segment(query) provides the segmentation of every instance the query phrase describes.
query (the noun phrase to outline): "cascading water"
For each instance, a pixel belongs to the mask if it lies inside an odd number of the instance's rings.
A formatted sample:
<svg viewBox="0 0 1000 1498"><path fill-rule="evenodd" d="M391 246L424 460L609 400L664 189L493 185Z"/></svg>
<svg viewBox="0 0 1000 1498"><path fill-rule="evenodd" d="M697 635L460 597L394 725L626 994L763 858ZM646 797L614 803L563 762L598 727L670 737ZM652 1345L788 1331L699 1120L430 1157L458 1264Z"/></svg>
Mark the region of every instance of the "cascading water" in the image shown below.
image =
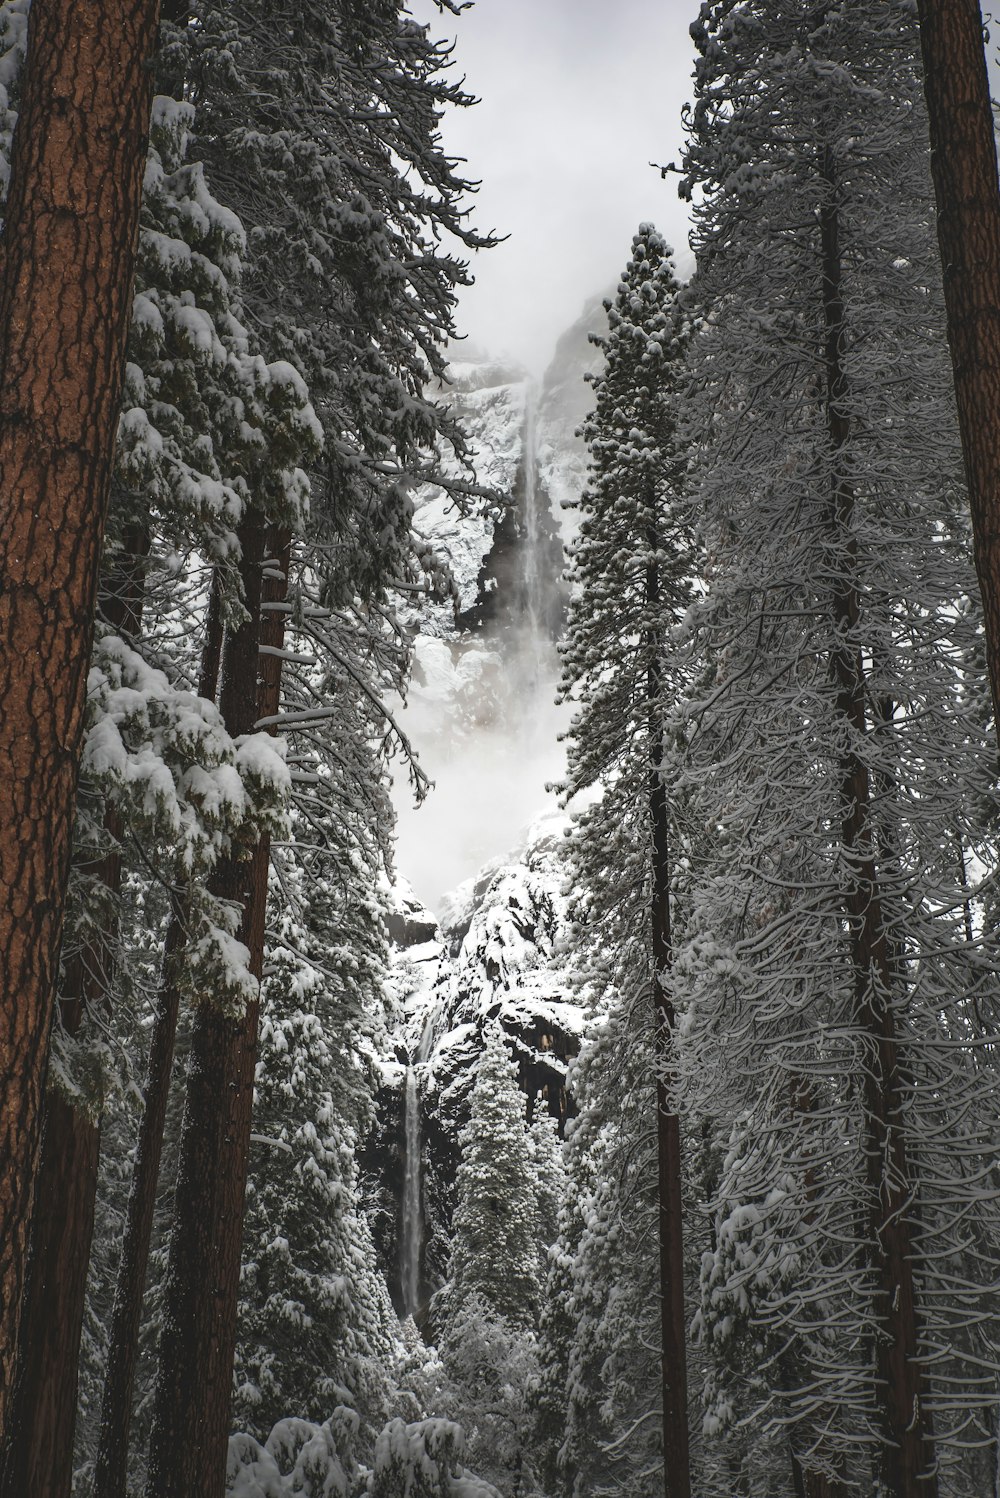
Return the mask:
<svg viewBox="0 0 1000 1498"><path fill-rule="evenodd" d="M548 500L539 481L539 464L536 429L537 391L528 384L525 401L519 521L520 543L518 550L517 616L509 637L506 662L512 697L510 723L514 728L515 754L536 753L539 740L555 739L550 710L558 675L555 635L558 629L561 553Z"/></svg>
<svg viewBox="0 0 1000 1498"><path fill-rule="evenodd" d="M407 1067L405 1083L405 1154L400 1249L401 1288L405 1316L415 1316L419 1307L420 1258L422 1241L421 1180L421 1146L418 1085L416 1068L412 1063Z"/></svg>
<svg viewBox="0 0 1000 1498"><path fill-rule="evenodd" d="M514 845L547 807L546 783L562 779L566 764L558 738L567 725L568 708L554 704L560 673L556 644L566 604L559 518L550 490L561 474L551 423L534 382L526 378L507 385L483 385L486 401L459 394L468 404L485 482L502 481L504 494L517 508L496 521L489 553L484 533L470 529L471 542L443 530L442 555L451 555L463 582L462 604L465 621L454 628L438 617L417 639L416 664L403 721L436 788L420 811L413 811L403 775L399 779L399 867L433 908L444 894L478 872L488 860ZM429 533L451 524L427 500Z"/></svg>
<svg viewBox="0 0 1000 1498"><path fill-rule="evenodd" d="M415 1317L420 1307L420 1264L423 1239L423 1215L421 1195L421 1158L422 1148L419 1099L419 1076L429 1056L433 1037L433 1018L429 1013L425 1018L419 1042L406 1070L404 1099L404 1171L400 1234L400 1278L404 1315Z"/></svg>
<svg viewBox="0 0 1000 1498"><path fill-rule="evenodd" d="M545 608L544 586L541 561L544 542L538 498L535 417L536 396L534 390L529 388L525 411L524 451L523 460L524 479L522 520L524 532L523 551L523 576L525 617L532 641L537 644L543 637Z"/></svg>

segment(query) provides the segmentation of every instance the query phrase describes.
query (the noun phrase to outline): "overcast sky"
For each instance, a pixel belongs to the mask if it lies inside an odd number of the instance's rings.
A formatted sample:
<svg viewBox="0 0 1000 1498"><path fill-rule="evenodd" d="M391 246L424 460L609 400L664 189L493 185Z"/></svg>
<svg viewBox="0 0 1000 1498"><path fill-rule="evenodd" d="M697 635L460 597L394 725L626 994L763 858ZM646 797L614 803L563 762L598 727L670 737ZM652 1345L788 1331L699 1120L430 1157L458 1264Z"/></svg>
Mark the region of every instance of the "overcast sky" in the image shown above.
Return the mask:
<svg viewBox="0 0 1000 1498"><path fill-rule="evenodd" d="M438 13L431 0L410 0L414 16L431 24L432 35L456 37L455 70L482 101L474 109L450 112L442 131L447 150L468 159L468 173L482 181L476 208L477 226L511 235L505 245L473 257L477 285L464 294L457 319L461 330L493 352L507 352L540 374L560 333L575 321L587 296L612 288L625 262L632 234L643 219L653 221L677 251L680 270L688 269L686 217L673 176L665 180L647 163L677 160L681 142L680 109L689 97L693 52L687 28L697 11L695 0L480 0L458 18Z"/></svg>

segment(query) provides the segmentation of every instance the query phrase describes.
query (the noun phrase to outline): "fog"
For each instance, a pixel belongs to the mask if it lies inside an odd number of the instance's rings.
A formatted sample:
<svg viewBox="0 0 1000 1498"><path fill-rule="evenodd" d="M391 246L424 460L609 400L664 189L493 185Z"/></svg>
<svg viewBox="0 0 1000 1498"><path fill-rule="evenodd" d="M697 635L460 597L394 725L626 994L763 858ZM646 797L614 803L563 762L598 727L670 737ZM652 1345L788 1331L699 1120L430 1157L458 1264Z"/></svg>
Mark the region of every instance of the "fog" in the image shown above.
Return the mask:
<svg viewBox="0 0 1000 1498"><path fill-rule="evenodd" d="M450 111L441 128L445 148L468 161L467 173L483 183L475 201L475 224L509 236L505 244L473 256L476 285L462 295L458 319L461 330L493 352L508 352L537 375L544 369L557 337L578 315L586 297L614 282L626 257L631 236L641 221L653 221L677 251L682 270L688 266L686 209L677 196L677 176L663 177L653 165L678 161L682 141L681 108L689 96L694 54L688 28L698 9L690 0L481 0L457 17L440 14L430 0L413 0L413 15L431 26L432 36L455 38L454 72L481 101L472 109Z"/></svg>
<svg viewBox="0 0 1000 1498"><path fill-rule="evenodd" d="M554 795L546 793L546 785L563 777L566 756L557 736L569 725L570 709L554 704L557 671L554 651L548 646L540 673L531 670L536 643L524 636L521 647L505 649L480 722L457 737L442 717L440 702L415 687L401 719L418 750L423 767L435 783L424 804L415 808L410 793L397 794L398 826L397 866L421 900L440 915L444 896L475 875L491 860L509 853L524 840L532 824L557 803Z"/></svg>

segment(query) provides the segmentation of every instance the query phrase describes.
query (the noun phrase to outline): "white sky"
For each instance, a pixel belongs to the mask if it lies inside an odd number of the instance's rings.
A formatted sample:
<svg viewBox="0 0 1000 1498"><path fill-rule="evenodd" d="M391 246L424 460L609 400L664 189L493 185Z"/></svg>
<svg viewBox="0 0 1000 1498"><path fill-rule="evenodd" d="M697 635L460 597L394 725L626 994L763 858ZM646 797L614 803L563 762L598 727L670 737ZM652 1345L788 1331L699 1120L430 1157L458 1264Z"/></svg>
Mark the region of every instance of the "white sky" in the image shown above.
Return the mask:
<svg viewBox="0 0 1000 1498"><path fill-rule="evenodd" d="M475 212L476 226L511 235L506 244L474 258L475 286L463 296L458 315L460 330L493 353L508 352L538 375L543 371L558 336L575 321L587 297L612 289L626 260L632 234L643 219L653 221L677 252L682 275L689 269L685 207L677 198L677 177L662 178L648 163L677 161L682 139L680 111L689 94L694 52L687 29L697 12L697 0L479 0L458 18L438 13L431 0L411 0L412 13L438 37L456 37L455 72L482 101L473 109L450 111L441 131L447 150L468 160L467 174L482 181Z"/></svg>

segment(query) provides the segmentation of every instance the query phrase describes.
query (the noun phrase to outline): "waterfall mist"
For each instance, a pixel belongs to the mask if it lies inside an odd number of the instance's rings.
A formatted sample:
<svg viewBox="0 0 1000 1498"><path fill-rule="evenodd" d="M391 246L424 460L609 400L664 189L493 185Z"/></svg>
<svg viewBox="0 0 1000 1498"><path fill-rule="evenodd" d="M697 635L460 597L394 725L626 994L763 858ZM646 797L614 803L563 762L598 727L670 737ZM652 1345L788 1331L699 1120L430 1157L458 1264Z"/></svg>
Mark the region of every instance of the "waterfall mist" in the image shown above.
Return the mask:
<svg viewBox="0 0 1000 1498"><path fill-rule="evenodd" d="M501 537L491 556L493 591L487 590L485 607L493 611L477 631L455 640L419 641L417 677L402 719L435 786L423 807L414 809L410 798L398 795L398 867L422 901L440 914L442 897L478 872L491 859L504 856L521 842L531 824L555 804L545 785L562 777L566 761L558 736L568 724L569 710L554 703L560 668L556 646L563 608L560 524L540 481L538 454L538 390L530 383L526 388L514 516L506 545Z"/></svg>

